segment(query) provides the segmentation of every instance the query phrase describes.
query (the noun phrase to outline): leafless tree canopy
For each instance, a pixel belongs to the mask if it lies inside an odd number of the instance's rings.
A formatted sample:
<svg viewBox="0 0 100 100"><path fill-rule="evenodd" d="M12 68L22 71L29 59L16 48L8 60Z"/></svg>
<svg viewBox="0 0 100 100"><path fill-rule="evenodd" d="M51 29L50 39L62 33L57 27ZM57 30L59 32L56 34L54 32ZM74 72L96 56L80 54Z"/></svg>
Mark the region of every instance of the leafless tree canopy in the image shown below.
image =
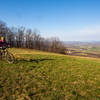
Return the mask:
<svg viewBox="0 0 100 100"><path fill-rule="evenodd" d="M4 22L0 21L0 35L5 37L5 40L12 46L10 47L23 48L27 48L39 50L51 52L53 52L65 54L66 50L65 46L64 45L59 39L55 37L56 38L45 38L41 36L37 30L32 31L31 29L26 29L23 27L18 28L12 27L13 28L8 28Z"/></svg>

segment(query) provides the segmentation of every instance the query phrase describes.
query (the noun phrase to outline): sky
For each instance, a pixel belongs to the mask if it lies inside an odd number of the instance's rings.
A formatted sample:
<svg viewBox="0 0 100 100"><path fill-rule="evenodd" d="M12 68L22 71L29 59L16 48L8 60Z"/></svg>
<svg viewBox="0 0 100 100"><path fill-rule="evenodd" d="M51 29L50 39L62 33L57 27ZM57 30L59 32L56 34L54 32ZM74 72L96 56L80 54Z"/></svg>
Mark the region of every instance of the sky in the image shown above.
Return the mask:
<svg viewBox="0 0 100 100"><path fill-rule="evenodd" d="M0 20L1 20L7 23L7 26L12 27L12 26L19 27L23 26L27 28L36 29L38 29L43 37L58 37L63 41L100 41L100 0L0 0Z"/></svg>

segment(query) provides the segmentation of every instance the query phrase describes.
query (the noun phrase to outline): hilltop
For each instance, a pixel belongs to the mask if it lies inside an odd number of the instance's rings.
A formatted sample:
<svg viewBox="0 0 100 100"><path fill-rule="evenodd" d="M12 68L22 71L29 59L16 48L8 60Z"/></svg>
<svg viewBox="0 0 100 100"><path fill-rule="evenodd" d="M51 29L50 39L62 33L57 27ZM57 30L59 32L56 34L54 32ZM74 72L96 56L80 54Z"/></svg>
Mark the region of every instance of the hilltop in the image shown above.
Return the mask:
<svg viewBox="0 0 100 100"><path fill-rule="evenodd" d="M44 52L35 50L27 49L19 49L13 48L8 50L14 54L16 58L16 62L13 64L8 64L8 63L4 61L0 61L0 100L48 100L100 100L100 59L95 58L85 58L70 56L52 53Z"/></svg>

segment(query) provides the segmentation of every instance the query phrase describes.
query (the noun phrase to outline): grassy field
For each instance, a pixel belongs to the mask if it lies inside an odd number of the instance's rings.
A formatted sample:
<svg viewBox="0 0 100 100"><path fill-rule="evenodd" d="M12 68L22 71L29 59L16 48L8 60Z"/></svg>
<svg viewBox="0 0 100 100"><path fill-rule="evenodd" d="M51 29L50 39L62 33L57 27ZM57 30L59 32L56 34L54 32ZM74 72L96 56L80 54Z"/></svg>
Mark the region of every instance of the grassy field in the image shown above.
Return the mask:
<svg viewBox="0 0 100 100"><path fill-rule="evenodd" d="M41 52L27 49L13 49L15 48L8 50L11 52L15 55L17 61L13 64L8 64L8 63L4 61L0 61L0 100L100 100L100 60L98 59L75 57L65 56L58 54Z"/></svg>

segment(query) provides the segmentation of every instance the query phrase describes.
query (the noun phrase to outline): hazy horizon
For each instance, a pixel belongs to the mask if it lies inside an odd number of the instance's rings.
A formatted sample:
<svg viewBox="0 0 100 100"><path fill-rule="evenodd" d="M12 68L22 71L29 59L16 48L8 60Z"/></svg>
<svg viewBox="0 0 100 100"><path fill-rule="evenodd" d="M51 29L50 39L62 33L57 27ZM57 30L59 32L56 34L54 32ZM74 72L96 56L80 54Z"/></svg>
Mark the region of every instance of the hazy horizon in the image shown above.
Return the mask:
<svg viewBox="0 0 100 100"><path fill-rule="evenodd" d="M9 27L15 26L16 27L23 26L27 28L36 29L38 29L39 30L41 35L45 37L58 37L63 41L100 41L100 1L98 0L1 0L0 3L0 20L6 22Z"/></svg>

